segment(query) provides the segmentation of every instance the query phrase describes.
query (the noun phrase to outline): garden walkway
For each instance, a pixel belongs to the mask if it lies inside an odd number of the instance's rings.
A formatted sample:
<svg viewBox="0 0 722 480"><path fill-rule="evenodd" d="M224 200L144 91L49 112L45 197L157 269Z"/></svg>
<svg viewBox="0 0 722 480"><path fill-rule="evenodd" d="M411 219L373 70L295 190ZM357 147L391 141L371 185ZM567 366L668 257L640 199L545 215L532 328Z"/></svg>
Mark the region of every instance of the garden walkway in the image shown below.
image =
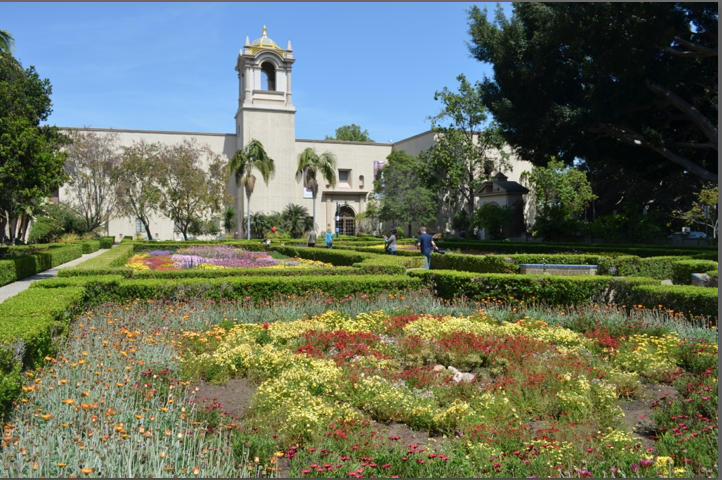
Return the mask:
<svg viewBox="0 0 722 480"><path fill-rule="evenodd" d="M4 286L0 287L0 303L9 298L29 288L30 284L36 281L52 278L56 278L58 274L58 270L62 268L75 266L89 259L97 256L108 251L105 249L101 249L89 254L84 254L79 258L58 266L23 279L17 281Z"/></svg>

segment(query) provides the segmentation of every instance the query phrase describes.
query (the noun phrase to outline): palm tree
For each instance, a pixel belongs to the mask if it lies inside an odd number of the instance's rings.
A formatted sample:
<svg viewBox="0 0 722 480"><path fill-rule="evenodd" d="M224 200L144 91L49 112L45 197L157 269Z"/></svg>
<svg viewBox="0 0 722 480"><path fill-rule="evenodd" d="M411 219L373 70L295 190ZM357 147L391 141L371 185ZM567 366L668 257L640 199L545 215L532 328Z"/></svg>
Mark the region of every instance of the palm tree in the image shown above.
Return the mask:
<svg viewBox="0 0 722 480"><path fill-rule="evenodd" d="M299 155L298 166L296 174L296 182L303 182L304 188L312 191L313 205L313 228L316 229L316 201L318 189L318 177L319 175L329 184L333 187L336 185L336 176L335 172L336 166L336 157L331 153L327 151L319 156L314 149L308 147Z"/></svg>
<svg viewBox="0 0 722 480"><path fill-rule="evenodd" d="M307 208L303 206L294 204L288 204L281 213L282 218L285 230L289 232L293 238L299 238L312 227Z"/></svg>
<svg viewBox="0 0 722 480"><path fill-rule="evenodd" d="M269 180L275 175L275 161L268 156L261 142L252 138L251 141L242 149L237 151L230 160L230 172L235 175L237 187L241 184L244 186L247 199L247 239L250 240L251 236L251 229L250 198L253 192L255 186L256 178L252 171L256 169L260 172L265 184L268 185Z"/></svg>
<svg viewBox="0 0 722 480"><path fill-rule="evenodd" d="M15 42L13 37L10 33L5 30L0 29L0 50L11 54L14 50Z"/></svg>

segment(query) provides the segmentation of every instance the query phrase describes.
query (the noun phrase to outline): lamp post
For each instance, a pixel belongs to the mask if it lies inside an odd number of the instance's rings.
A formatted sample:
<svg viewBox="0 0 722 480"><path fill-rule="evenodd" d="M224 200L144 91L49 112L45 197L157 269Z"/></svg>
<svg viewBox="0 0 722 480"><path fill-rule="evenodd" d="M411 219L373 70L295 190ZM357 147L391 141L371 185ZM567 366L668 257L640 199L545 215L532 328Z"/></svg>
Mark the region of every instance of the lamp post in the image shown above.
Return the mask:
<svg viewBox="0 0 722 480"><path fill-rule="evenodd" d="M337 201L336 207L335 224L335 229L336 237L338 240L339 231L340 211L340 206L338 202Z"/></svg>

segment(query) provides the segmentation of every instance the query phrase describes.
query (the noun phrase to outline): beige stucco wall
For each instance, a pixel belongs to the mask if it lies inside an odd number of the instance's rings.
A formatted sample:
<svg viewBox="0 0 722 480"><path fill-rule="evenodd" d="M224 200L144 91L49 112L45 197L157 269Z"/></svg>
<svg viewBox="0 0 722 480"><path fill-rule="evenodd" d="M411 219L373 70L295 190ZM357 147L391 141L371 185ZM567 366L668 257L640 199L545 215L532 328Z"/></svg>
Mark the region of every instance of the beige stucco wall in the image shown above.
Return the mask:
<svg viewBox="0 0 722 480"><path fill-rule="evenodd" d="M235 152L236 136L231 134L158 131L111 129L98 129L90 128L85 130L101 135L116 133L118 137L118 146L131 146L134 141L144 140L148 142L154 142L171 145L181 142L186 139L193 139L199 144L207 144L214 152L225 154L228 158ZM173 222L161 215L151 215L150 220L151 234L159 239L164 240L178 239L183 238L178 234L173 233ZM134 236L136 232L136 219L127 217L115 217L108 222L107 234L116 236L116 241L126 235ZM60 188L59 198L60 202L68 202L71 195L66 185ZM235 188L230 184L228 191L233 196ZM145 238L145 229L140 234Z"/></svg>

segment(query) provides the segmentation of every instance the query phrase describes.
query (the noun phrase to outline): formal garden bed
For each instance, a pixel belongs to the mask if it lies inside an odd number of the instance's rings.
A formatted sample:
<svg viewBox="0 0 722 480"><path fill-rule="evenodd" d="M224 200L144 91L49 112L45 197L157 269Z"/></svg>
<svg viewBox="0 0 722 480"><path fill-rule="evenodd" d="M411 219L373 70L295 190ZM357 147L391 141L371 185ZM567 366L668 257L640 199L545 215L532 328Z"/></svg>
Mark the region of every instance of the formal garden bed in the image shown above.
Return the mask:
<svg viewBox="0 0 722 480"><path fill-rule="evenodd" d="M648 276L597 275L578 278L439 270L406 272L420 255L393 257L362 250L312 248L273 244L268 255L259 242L190 243L174 242L127 242L77 267L61 270L59 279L43 281L0 305L3 327L0 333L0 399L7 408L0 476L277 476L326 477L635 476L717 476L717 289L665 284ZM646 272L672 272L679 258L628 262ZM336 265L310 268L247 268L293 258ZM502 256L486 256L480 265L502 270L515 263ZM678 271L711 266L690 258ZM471 256L449 255L460 269ZM140 269L125 265L136 255L136 263L152 262Z"/></svg>
<svg viewBox="0 0 722 480"><path fill-rule="evenodd" d="M427 291L334 298L319 295L277 299L258 306L253 301L149 300L97 305L80 313L71 324L67 342L40 367L25 371L22 392L4 427L2 474L8 476L272 476L339 477L622 476L717 476L717 337L715 329L695 327L660 310L595 307L568 309L537 305L435 301ZM660 385L659 396L645 410L634 410L646 429L634 431L623 411L653 385ZM232 379L244 382L245 388L221 402L200 395Z"/></svg>

